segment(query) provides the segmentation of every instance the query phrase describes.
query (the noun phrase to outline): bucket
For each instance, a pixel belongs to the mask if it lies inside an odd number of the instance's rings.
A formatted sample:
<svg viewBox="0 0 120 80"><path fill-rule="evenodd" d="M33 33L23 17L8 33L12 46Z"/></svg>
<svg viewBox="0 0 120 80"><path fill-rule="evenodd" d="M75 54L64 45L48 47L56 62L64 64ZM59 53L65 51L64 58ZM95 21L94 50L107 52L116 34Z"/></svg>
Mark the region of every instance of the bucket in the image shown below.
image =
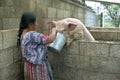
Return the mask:
<svg viewBox="0 0 120 80"><path fill-rule="evenodd" d="M66 42L66 36L64 34L57 32L57 34L54 41L52 42L54 43L50 43L50 45L48 47L49 50L55 53L60 53L60 52L65 44Z"/></svg>

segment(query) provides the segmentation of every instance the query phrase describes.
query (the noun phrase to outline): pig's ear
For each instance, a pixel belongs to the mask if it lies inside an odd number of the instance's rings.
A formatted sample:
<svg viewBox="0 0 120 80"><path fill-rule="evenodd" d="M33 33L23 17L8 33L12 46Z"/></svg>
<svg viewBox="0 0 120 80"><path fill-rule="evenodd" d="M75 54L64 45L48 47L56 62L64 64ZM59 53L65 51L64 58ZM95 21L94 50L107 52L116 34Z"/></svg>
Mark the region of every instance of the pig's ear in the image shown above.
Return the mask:
<svg viewBox="0 0 120 80"><path fill-rule="evenodd" d="M70 23L68 26L68 28L70 31L74 30L77 26L77 24Z"/></svg>

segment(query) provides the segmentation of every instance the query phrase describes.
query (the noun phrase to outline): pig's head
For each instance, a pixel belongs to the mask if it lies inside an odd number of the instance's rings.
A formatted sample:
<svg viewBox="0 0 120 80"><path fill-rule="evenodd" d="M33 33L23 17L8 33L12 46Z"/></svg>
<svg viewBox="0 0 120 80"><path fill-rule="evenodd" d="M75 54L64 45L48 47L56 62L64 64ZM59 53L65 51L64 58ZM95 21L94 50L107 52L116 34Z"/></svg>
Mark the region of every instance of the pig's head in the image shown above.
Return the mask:
<svg viewBox="0 0 120 80"><path fill-rule="evenodd" d="M71 34L70 34L73 30L74 32L74 30L77 26L77 24L69 20L64 19L62 20L55 21L51 21L47 24L49 24L49 26L54 27L56 27L57 31L62 33L67 37L67 41L66 45L68 46L71 42L72 41Z"/></svg>
<svg viewBox="0 0 120 80"><path fill-rule="evenodd" d="M48 22L49 26L54 27L56 27L57 31L60 32L64 33L66 31L71 31L75 29L77 25L76 23L69 21L67 21L63 19L64 20L52 21Z"/></svg>

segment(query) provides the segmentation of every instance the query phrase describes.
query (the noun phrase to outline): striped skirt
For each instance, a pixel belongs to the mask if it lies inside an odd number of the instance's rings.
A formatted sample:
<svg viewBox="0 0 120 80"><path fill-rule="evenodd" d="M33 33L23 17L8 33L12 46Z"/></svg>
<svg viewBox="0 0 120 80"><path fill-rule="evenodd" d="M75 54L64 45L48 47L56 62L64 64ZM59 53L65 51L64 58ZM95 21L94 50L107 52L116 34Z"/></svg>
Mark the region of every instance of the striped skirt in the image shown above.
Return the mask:
<svg viewBox="0 0 120 80"><path fill-rule="evenodd" d="M27 62L24 62L24 76L25 80L53 80L53 76L50 68L51 68L48 62L47 61L47 64L45 60L43 63L39 65L35 65L31 63Z"/></svg>

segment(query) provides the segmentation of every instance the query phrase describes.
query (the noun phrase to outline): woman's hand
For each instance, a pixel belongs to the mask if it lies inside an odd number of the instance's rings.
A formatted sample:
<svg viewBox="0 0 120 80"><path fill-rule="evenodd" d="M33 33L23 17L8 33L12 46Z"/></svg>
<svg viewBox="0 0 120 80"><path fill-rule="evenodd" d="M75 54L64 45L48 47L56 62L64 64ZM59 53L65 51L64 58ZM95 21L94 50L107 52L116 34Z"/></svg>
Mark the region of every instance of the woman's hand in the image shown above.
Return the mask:
<svg viewBox="0 0 120 80"><path fill-rule="evenodd" d="M52 21L48 22L48 23L51 28L55 27L55 23Z"/></svg>
<svg viewBox="0 0 120 80"><path fill-rule="evenodd" d="M56 36L57 31L55 27L54 26L51 30L51 32L49 36L48 40L46 44L51 43L53 42Z"/></svg>

